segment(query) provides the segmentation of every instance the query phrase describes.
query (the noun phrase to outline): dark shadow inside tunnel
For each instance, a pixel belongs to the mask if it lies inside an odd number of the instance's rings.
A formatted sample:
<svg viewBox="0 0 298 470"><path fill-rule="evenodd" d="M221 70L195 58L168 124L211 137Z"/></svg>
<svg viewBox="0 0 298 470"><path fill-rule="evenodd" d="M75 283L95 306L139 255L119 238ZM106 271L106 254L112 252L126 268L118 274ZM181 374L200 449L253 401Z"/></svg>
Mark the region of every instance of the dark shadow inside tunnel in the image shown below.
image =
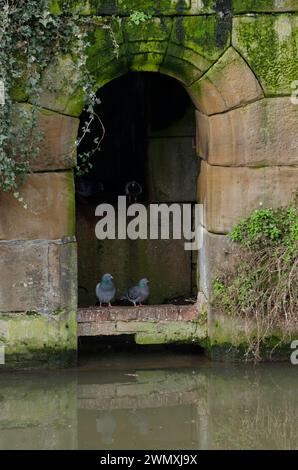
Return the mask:
<svg viewBox="0 0 298 470"><path fill-rule="evenodd" d="M184 251L184 240L118 240L116 235L116 240L98 240L95 235L95 226L98 220L95 216L95 207L102 202L112 204L116 210L118 196L126 196L128 204L136 202L147 206L152 203L196 203L196 184L198 173L198 162L195 149L195 112L189 96L177 80L155 73L130 73L108 83L98 91L99 102L95 110L104 125L105 135L99 149L91 158L92 167L87 174L76 176L76 197L78 256L79 307L96 305L95 287L104 272L113 273L119 296L124 289L134 284L143 277L147 277L150 281L151 291L149 304L176 303L186 303L195 298L197 287L196 262L197 252ZM95 119L79 148L79 154L89 153L103 133L99 121ZM88 121L88 115L85 111L81 117L80 136L84 127Z"/></svg>

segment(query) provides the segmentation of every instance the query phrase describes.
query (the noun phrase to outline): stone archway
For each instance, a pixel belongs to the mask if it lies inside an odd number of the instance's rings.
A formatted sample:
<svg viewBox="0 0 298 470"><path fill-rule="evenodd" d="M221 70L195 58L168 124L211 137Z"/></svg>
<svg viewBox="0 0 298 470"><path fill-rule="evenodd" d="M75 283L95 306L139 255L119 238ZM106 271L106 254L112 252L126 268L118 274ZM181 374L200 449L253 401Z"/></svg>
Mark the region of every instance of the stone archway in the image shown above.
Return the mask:
<svg viewBox="0 0 298 470"><path fill-rule="evenodd" d="M254 18L239 15L232 20L230 10L207 7L191 2L192 6L178 9L167 5L155 16L140 27L131 26L125 12L120 10L123 17L120 23L115 20L115 37L119 47L118 59L115 55L112 37L107 30L95 26L90 35L90 48L86 66L95 77L99 88L111 80L129 71L153 71L169 75L179 80L190 94L197 110L197 150L202 162L199 184L199 201L204 204L205 216L204 245L200 255L200 290L207 301L210 293L211 280L218 266L231 261L231 249L225 236L234 224L261 204L265 206L275 206L287 203L297 186L297 124L298 110L290 101L290 79L297 67L290 65L281 74L282 60L279 47L286 51L291 65L296 60L290 31L297 31L297 16L277 15L275 19L262 14ZM20 362L37 357L45 360L74 356L76 348L76 286L74 224L73 146L78 126L78 118L84 106L83 92L76 87L72 57L59 58L59 63L46 71L43 81L43 90L37 101L31 96L26 103L16 103L16 108L23 107L30 113L33 105L38 107L38 125L44 133L40 156L34 165L34 171L21 191L29 205L26 210L8 195L1 194L0 246L4 277L1 282L0 311L1 333L9 357ZM262 54L265 49L273 54L269 70L262 68L255 54ZM270 30L275 31L281 43L270 47ZM261 22L268 27L258 42L257 32ZM217 332L210 328L208 336L217 341ZM272 74L279 69L278 80L273 83ZM84 14L99 14L88 7ZM289 26L287 34L283 34L285 20ZM252 51L251 43L254 39L256 50ZM224 339L231 340L228 332Z"/></svg>

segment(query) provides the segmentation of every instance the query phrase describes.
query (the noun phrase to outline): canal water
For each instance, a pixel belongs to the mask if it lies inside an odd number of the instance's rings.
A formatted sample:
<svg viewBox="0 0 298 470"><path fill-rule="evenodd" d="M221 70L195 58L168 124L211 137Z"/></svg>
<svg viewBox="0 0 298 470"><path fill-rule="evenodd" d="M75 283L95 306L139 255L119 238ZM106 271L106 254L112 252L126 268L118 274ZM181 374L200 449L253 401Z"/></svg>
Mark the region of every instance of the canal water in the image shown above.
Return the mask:
<svg viewBox="0 0 298 470"><path fill-rule="evenodd" d="M83 357L77 369L48 372L0 372L0 449L99 449L103 450L126 449L298 449L298 367L286 364L237 365L213 363L195 354L168 351L146 354L114 353Z"/></svg>

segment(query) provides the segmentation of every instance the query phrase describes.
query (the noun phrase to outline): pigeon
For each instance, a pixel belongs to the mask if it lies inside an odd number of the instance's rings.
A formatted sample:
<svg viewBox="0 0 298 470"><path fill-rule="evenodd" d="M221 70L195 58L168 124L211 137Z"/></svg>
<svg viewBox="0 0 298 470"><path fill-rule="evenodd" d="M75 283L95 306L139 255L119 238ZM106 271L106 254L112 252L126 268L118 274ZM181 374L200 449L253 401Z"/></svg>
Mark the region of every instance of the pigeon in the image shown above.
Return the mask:
<svg viewBox="0 0 298 470"><path fill-rule="evenodd" d="M135 181L130 181L132 182L128 182L125 187L125 193L128 199L129 204L137 203L138 197L142 194L143 190L141 185Z"/></svg>
<svg viewBox="0 0 298 470"><path fill-rule="evenodd" d="M141 307L143 302L149 297L149 285L148 287L149 281L145 278L144 278L139 281L138 285L135 286L128 289L127 290L120 300L128 300L128 301L133 303L136 308L138 302Z"/></svg>
<svg viewBox="0 0 298 470"><path fill-rule="evenodd" d="M99 301L101 308L102 304L108 304L109 307L111 307L111 300L115 297L116 291L116 289L113 282L113 276L108 273L103 275L101 281L96 287L96 295Z"/></svg>

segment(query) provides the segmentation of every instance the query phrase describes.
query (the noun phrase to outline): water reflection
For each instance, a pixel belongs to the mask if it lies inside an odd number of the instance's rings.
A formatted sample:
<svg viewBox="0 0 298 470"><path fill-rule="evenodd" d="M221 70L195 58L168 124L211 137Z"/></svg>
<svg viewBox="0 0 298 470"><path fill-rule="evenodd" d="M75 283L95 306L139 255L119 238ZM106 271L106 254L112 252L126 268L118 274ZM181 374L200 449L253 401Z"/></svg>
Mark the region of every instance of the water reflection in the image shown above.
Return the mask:
<svg viewBox="0 0 298 470"><path fill-rule="evenodd" d="M77 382L73 377L68 378L58 375L32 374L0 374L0 449L75 449L77 445Z"/></svg>
<svg viewBox="0 0 298 470"><path fill-rule="evenodd" d="M159 357L155 355L150 364L150 358L143 359L125 358L120 359L103 358L99 361L89 362L77 370L58 372L0 374L0 449L175 449L297 449L298 395L298 369L287 364L263 365L257 367L212 364L197 357Z"/></svg>

